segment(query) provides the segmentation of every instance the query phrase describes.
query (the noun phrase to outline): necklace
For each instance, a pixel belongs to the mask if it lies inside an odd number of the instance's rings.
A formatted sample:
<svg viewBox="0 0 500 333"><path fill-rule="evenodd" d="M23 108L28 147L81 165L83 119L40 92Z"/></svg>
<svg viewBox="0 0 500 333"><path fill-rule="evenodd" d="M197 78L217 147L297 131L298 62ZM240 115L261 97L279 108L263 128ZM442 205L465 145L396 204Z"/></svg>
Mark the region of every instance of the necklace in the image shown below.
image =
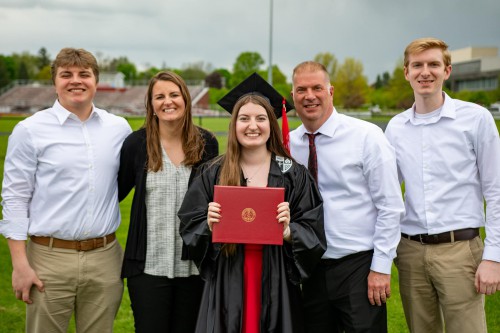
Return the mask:
<svg viewBox="0 0 500 333"><path fill-rule="evenodd" d="M244 178L247 183L251 183L252 179L257 175L262 168L267 162L267 158L266 160L265 158L264 163L261 164L253 174L249 177ZM243 165L241 165L241 167L243 171L244 175L248 174L247 173L243 167Z"/></svg>

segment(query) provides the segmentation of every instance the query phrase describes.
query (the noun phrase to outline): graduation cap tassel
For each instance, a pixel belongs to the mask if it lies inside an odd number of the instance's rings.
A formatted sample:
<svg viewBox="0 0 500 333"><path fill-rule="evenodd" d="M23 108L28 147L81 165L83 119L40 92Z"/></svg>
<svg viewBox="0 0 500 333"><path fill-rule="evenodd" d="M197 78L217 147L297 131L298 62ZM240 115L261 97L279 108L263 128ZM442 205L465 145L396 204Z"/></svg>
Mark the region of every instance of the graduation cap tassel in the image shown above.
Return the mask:
<svg viewBox="0 0 500 333"><path fill-rule="evenodd" d="M290 152L289 133L289 129L287 117L286 112L287 114L286 105L286 100L287 99L283 98L282 107L282 129L283 143L288 152Z"/></svg>

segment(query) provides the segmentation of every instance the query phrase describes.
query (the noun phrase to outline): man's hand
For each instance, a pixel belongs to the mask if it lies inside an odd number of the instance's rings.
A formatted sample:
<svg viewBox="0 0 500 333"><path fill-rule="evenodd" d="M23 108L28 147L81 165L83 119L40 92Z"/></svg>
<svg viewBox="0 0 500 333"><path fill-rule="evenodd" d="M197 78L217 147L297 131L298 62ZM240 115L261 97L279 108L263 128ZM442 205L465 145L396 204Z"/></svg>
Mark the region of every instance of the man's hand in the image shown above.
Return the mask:
<svg viewBox="0 0 500 333"><path fill-rule="evenodd" d="M30 297L30 290L32 285L36 285L37 289L41 292L45 291L44 290L44 286L42 281L38 277L33 269L28 265L24 265L23 267L15 268L12 274L12 284L15 295L17 299L21 300L27 304L32 304L32 301Z"/></svg>
<svg viewBox="0 0 500 333"><path fill-rule="evenodd" d="M370 304L375 305L381 306L391 296L390 281L390 274L386 274L380 273L374 271L370 271L368 278L368 297Z"/></svg>
<svg viewBox="0 0 500 333"><path fill-rule="evenodd" d="M30 289L35 284L40 292L44 292L44 285L30 265L27 258L26 251L26 241L8 239L8 243L11 255L13 268L12 281L13 290L17 299L21 300L27 304L32 304L32 300L30 298Z"/></svg>
<svg viewBox="0 0 500 333"><path fill-rule="evenodd" d="M483 260L480 264L476 272L475 279L475 287L477 292L482 294L491 295L500 290L500 263L498 262L487 260Z"/></svg>

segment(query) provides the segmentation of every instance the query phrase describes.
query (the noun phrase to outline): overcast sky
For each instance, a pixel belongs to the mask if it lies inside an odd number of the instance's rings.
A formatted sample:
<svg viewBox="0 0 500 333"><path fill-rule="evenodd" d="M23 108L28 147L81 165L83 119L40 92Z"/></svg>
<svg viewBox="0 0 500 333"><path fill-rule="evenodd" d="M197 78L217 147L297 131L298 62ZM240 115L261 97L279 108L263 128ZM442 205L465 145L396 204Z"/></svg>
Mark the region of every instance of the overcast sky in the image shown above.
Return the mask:
<svg viewBox="0 0 500 333"><path fill-rule="evenodd" d="M52 59L62 47L81 47L105 57L125 56L142 70L147 66L181 68L191 63L203 62L217 68L231 69L236 58L243 51L259 52L268 65L269 59L269 38L270 0L39 0L0 0L0 54L20 53L26 51L36 55L41 47L46 47ZM348 56L361 61L370 83L384 71L392 72L408 43L415 38L433 36L446 40L451 50L471 46L489 46L500 47L500 0L274 0L273 49L272 63L277 65L288 78L297 63L311 59L320 52L331 52L342 62Z"/></svg>

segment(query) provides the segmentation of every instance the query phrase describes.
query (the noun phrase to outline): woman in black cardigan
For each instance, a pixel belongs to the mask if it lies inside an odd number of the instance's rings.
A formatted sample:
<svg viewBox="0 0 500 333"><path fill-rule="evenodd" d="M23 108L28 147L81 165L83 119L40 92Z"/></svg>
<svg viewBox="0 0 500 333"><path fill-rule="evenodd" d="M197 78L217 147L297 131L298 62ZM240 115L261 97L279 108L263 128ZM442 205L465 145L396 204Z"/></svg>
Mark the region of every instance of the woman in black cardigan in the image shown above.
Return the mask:
<svg viewBox="0 0 500 333"><path fill-rule="evenodd" d="M203 163L218 155L218 143L213 134L193 124L191 110L191 99L187 86L181 77L171 72L160 72L151 79L146 98L146 118L144 127L129 135L122 146L118 179L120 201L124 199L135 186L135 191L131 208L130 223L121 277L128 279L128 287L135 323L136 332L190 332L194 330L203 285L195 265L187 258L182 240L179 235L179 223L177 212L189 185L192 181L198 167Z"/></svg>

